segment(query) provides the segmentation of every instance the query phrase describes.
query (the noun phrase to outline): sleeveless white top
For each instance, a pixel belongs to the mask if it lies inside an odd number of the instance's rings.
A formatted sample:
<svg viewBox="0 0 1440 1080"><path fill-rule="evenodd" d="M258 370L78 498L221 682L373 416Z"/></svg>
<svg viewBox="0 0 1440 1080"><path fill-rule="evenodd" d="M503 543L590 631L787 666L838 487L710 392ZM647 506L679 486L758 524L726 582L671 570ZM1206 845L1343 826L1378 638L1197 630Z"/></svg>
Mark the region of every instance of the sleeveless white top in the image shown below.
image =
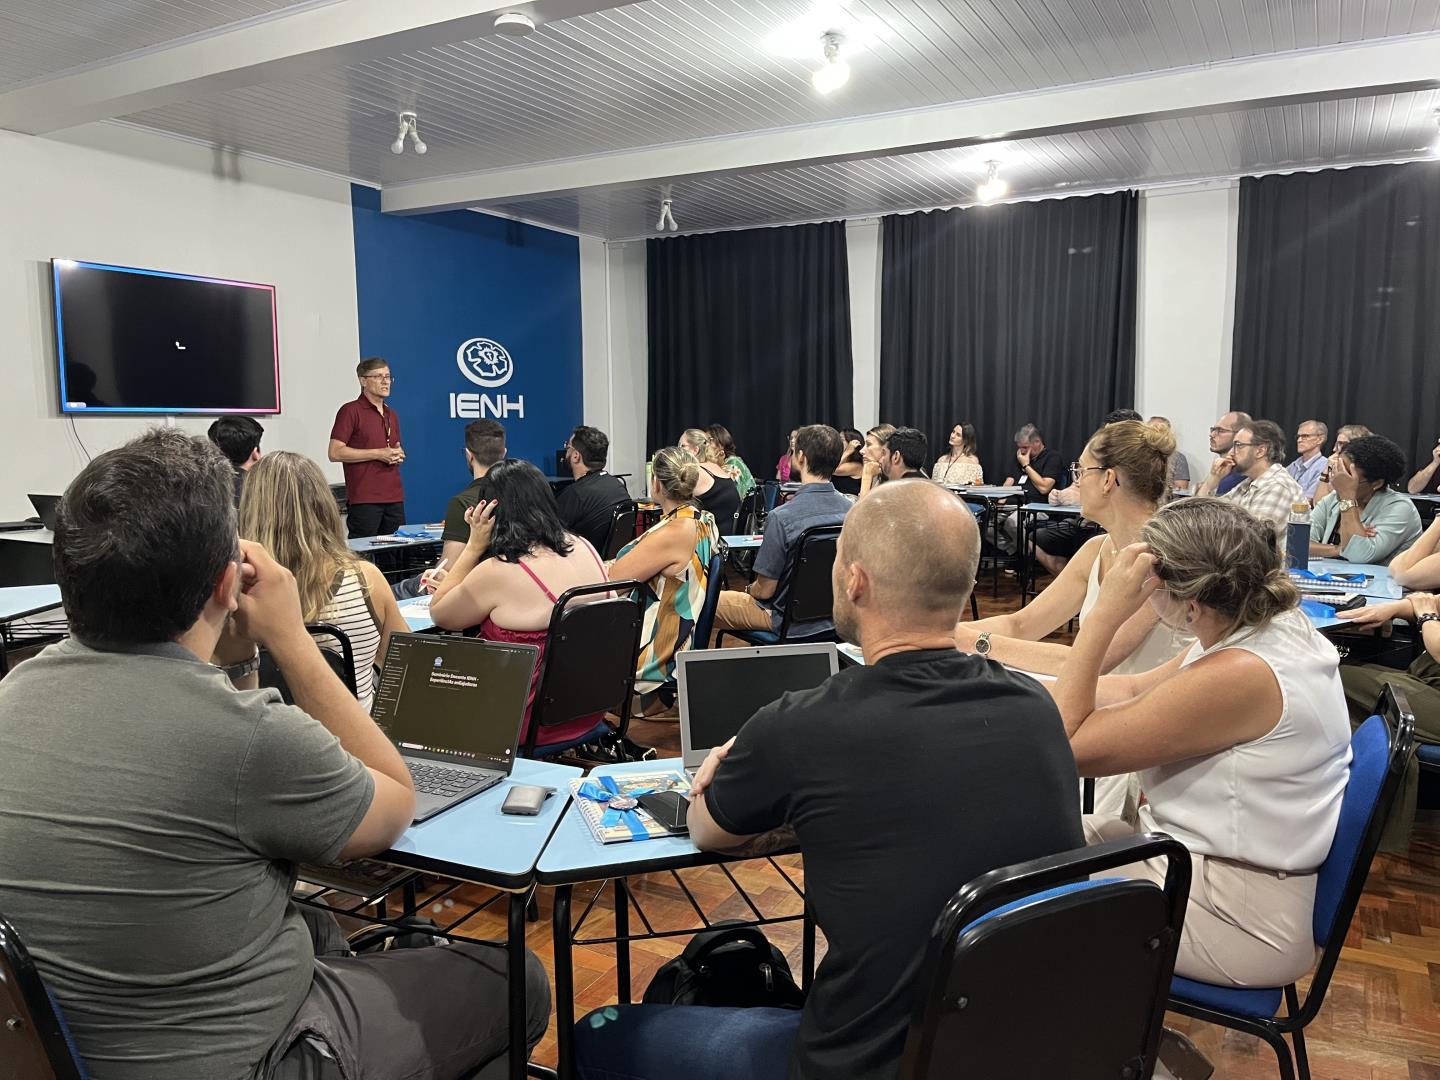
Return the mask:
<svg viewBox="0 0 1440 1080"><path fill-rule="evenodd" d="M1239 631L1205 650L1197 641L1186 658L1185 666L1222 649L1240 648L1264 660L1274 674L1283 696L1279 722L1263 737L1208 756L1141 771L1141 778L1157 827L1179 840L1194 853L1235 860L1271 870L1310 872L1319 867L1330 850L1348 777L1351 731L1336 651L1299 610L1290 610L1263 627Z"/></svg>
<svg viewBox="0 0 1440 1080"><path fill-rule="evenodd" d="M1135 674L1149 671L1169 661L1182 651L1195 643L1195 636L1187 631L1175 629L1158 621L1133 652L1112 669L1112 674ZM1082 625L1099 597L1100 582L1099 574L1101 559L1098 552L1090 571L1086 592L1078 617Z"/></svg>
<svg viewBox="0 0 1440 1080"><path fill-rule="evenodd" d="M333 624L346 633L352 645L358 701L366 711L370 710L373 699L373 669L382 635L367 605L359 570L346 570L339 588L314 621ZM315 640L323 648L339 656L341 650L333 638L319 635Z"/></svg>

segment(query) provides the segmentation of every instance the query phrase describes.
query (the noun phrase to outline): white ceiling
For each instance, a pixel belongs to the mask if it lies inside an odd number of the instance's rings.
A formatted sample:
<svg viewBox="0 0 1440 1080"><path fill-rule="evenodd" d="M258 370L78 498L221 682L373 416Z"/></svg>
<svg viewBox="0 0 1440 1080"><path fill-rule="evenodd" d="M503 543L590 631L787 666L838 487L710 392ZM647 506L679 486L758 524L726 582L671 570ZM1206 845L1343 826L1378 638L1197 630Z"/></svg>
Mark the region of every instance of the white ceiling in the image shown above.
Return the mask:
<svg viewBox="0 0 1440 1080"><path fill-rule="evenodd" d="M1367 76L1361 44L1421 35L1440 43L1440 0L905 0L855 0L817 16L809 0L616 0L575 6L590 13L552 20L527 39L480 37L343 61L357 52L333 50L299 71L241 73L116 119L389 187L533 166L502 198L458 201L610 239L644 236L652 227L662 184L640 175L602 185L575 178L574 159L603 163L658 147L696 148L682 174L667 174L683 229L728 228L968 203L987 160L998 157L1017 197L1420 156L1435 136L1435 90L1393 91L1383 63ZM295 20L312 8L367 4L368 0L67 0L0 1L0 117L7 88L148 48L163 73L168 42L250 20ZM885 148L826 161L824 139L861 119L894 114L897 131L914 117L958 103L1026 97L1040 133L1048 98L1078 84L1140 88L1147 75L1237 63L1235 107L1213 102L1153 119L1120 110L1114 123L1079 125L971 148ZM1337 73L1349 63L1348 83L1306 82L1315 100L1259 105L1241 93L1245 59L1315 49L1334 49ZM851 58L852 80L836 94L822 98L808 82L816 61L778 55L766 42L780 27L809 19L806 41L837 21L874 40ZM707 149L750 133L778 133L811 150L723 168ZM391 155L396 110L417 108L428 154ZM463 8L456 0L404 0L414 10Z"/></svg>

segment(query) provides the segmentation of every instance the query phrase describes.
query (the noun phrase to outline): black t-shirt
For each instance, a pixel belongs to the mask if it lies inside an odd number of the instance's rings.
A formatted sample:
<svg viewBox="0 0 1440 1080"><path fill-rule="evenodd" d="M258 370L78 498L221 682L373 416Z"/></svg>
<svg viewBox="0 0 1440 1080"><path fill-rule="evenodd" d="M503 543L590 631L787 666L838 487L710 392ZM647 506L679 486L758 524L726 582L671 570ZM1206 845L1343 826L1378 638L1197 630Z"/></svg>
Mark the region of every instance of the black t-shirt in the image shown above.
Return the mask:
<svg viewBox="0 0 1440 1080"><path fill-rule="evenodd" d="M808 998L790 1065L791 1078L891 1078L895 1074L931 929L943 906L961 886L989 870L1083 846L1076 767L1056 706L1037 682L980 657L946 649L892 654L871 667L849 667L815 690L787 694L747 721L706 795L708 809L719 827L737 835L754 835L788 823L794 828L804 857L806 894L829 946Z"/></svg>
<svg viewBox="0 0 1440 1080"><path fill-rule="evenodd" d="M1068 467L1059 452L1048 446L1032 458L1030 464L1039 475L1053 480L1057 488L1066 487L1069 473ZM1036 490L1027 472L1020 468L1020 483L1029 499L1042 501L1047 498L1048 492L1043 495Z"/></svg>
<svg viewBox="0 0 1440 1080"><path fill-rule="evenodd" d="M733 533L741 500L735 482L728 477L713 476L714 484L702 495L696 495L694 501L703 509L711 513L722 535Z"/></svg>
<svg viewBox="0 0 1440 1080"><path fill-rule="evenodd" d="M847 476L835 475L831 477L831 481L836 490L843 494L858 496L861 490L861 476Z"/></svg>
<svg viewBox="0 0 1440 1080"><path fill-rule="evenodd" d="M599 552L603 549L613 518L613 509L617 504L632 501L623 481L601 470L586 473L561 490L557 498L559 515L568 530L586 538Z"/></svg>
<svg viewBox="0 0 1440 1080"><path fill-rule="evenodd" d="M470 535L470 527L464 517L466 510L477 505L480 501L492 498L486 476L473 479L468 486L451 498L447 506L442 534L442 541L468 542Z"/></svg>

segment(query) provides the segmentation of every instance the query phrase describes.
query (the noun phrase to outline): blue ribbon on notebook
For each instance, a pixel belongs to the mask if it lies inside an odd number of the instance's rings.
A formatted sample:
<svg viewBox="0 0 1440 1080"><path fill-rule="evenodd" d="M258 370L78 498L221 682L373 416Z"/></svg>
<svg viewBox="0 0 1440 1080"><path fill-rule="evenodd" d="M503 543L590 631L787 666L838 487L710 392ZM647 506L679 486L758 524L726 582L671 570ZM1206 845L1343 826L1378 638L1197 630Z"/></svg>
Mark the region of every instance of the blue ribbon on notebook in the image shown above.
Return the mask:
<svg viewBox="0 0 1440 1080"><path fill-rule="evenodd" d="M1320 583L1349 584L1364 584L1368 577L1364 574L1318 573L1308 570L1292 569L1289 574L1298 581Z"/></svg>
<svg viewBox="0 0 1440 1080"><path fill-rule="evenodd" d="M619 797L637 798L642 795L651 794L653 789L638 790L622 794L611 776L605 775L586 781L579 786L578 794L582 797L598 803L607 804L607 808L601 819L601 827L612 828L622 824L630 831L632 840L643 840L651 838L649 832L635 809L618 810L608 805L612 799Z"/></svg>
<svg viewBox="0 0 1440 1080"><path fill-rule="evenodd" d="M419 539L433 539L436 535L436 531L427 526L403 526L395 530L394 536Z"/></svg>

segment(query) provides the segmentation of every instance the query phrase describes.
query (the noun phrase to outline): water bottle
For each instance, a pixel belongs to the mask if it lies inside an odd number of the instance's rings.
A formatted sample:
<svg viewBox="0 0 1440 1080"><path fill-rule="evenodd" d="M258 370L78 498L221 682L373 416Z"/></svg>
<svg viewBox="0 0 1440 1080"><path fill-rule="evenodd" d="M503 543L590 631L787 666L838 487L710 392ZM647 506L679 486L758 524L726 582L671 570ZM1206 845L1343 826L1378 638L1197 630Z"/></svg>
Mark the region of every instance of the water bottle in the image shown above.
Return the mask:
<svg viewBox="0 0 1440 1080"><path fill-rule="evenodd" d="M1290 569L1308 570L1308 554L1311 526L1311 506L1306 502L1294 502L1288 520L1286 550L1287 564Z"/></svg>

